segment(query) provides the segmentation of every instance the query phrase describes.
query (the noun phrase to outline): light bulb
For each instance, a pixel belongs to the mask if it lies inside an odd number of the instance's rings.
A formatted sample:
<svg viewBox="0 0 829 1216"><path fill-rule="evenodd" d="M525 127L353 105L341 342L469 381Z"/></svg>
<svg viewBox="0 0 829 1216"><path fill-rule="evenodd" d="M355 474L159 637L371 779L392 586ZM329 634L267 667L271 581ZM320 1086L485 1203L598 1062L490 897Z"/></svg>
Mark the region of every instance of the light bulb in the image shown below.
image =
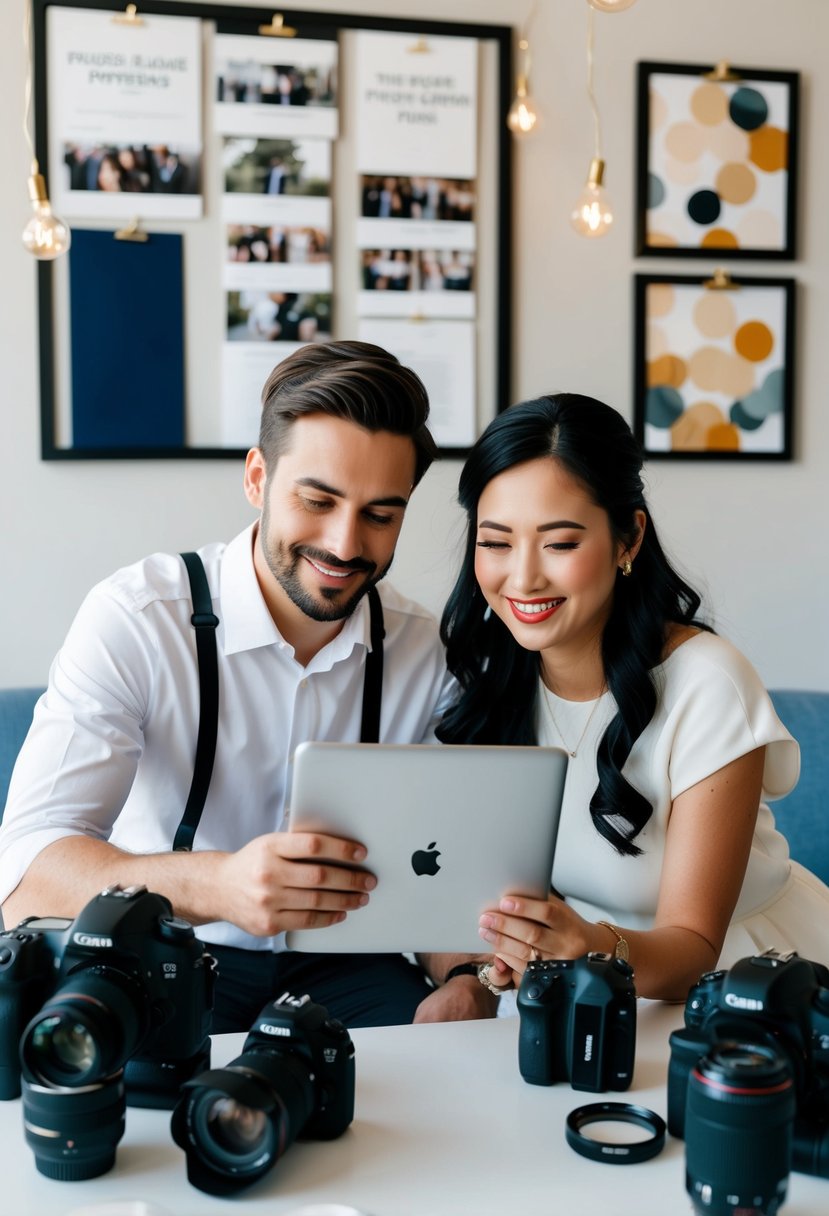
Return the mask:
<svg viewBox="0 0 829 1216"><path fill-rule="evenodd" d="M533 101L528 92L526 76L519 75L517 85L516 94L507 116L507 125L514 134L519 136L529 134L535 127L539 117Z"/></svg>
<svg viewBox="0 0 829 1216"><path fill-rule="evenodd" d="M623 11L631 7L637 0L587 0L589 6L598 11L611 13Z"/></svg>
<svg viewBox="0 0 829 1216"><path fill-rule="evenodd" d="M22 238L25 248L39 260L52 260L68 250L71 243L71 231L64 221L52 213L46 190L44 178L40 173L34 173L29 179L29 192L34 212L23 231Z"/></svg>
<svg viewBox="0 0 829 1216"><path fill-rule="evenodd" d="M604 161L595 157L591 162L587 181L571 213L571 222L576 232L585 237L592 238L603 236L613 223L612 208L606 191L602 184L604 169Z"/></svg>

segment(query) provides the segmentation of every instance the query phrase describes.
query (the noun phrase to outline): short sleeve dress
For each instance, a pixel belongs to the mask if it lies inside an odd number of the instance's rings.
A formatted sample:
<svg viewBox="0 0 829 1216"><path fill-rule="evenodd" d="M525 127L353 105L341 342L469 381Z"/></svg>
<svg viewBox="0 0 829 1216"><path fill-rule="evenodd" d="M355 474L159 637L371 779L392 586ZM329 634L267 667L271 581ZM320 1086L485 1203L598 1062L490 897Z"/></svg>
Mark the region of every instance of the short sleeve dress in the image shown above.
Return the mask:
<svg viewBox="0 0 829 1216"><path fill-rule="evenodd" d="M653 814L635 841L642 850L640 857L621 856L596 832L588 807L597 785L596 749L604 731L615 712L615 702L608 692L597 702L569 702L555 696L540 682L537 729L540 746L561 746L578 754L569 760L552 884L581 915L592 921L603 919L634 929L651 928L656 911L670 809L675 798L725 765L762 745L766 748L762 796L745 879L719 962L727 968L740 958L770 948L798 951L803 957L829 963L829 888L790 857L786 840L776 829L768 801L786 795L799 777L799 746L777 717L768 694L753 667L727 640L703 631L677 647L654 672L659 696L655 715L633 747L623 770L625 778L652 804Z"/></svg>

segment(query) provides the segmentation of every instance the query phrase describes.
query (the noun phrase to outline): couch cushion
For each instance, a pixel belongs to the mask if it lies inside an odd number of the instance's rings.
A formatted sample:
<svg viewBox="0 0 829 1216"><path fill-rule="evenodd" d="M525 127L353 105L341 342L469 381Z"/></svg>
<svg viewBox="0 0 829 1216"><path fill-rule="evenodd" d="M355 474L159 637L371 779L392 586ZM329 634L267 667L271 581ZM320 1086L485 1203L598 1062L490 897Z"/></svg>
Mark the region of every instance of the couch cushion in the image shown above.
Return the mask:
<svg viewBox="0 0 829 1216"><path fill-rule="evenodd" d="M35 703L45 689L39 688L14 688L0 689L0 818L5 807L9 783L14 763L30 726Z"/></svg>
<svg viewBox="0 0 829 1216"><path fill-rule="evenodd" d="M771 805L778 826L789 842L791 855L829 885L829 692L789 690L772 690L770 694L778 715L801 746L801 770L799 782L790 794Z"/></svg>

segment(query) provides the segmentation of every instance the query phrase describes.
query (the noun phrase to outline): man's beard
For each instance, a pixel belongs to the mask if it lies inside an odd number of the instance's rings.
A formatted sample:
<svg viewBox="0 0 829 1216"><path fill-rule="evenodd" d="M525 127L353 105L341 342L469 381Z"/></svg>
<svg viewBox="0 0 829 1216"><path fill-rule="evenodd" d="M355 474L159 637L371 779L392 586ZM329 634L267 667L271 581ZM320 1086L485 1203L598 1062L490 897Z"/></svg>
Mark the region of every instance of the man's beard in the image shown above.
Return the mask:
<svg viewBox="0 0 829 1216"><path fill-rule="evenodd" d="M352 615L364 595L385 576L392 564L391 559L377 575L375 563L358 558L345 562L324 551L309 546L299 545L287 547L280 543L272 548L267 544L268 514L265 509L260 526L260 546L268 568L293 604L312 620L319 622L332 622L346 619ZM299 570L307 557L330 569L348 569L366 572L366 577L359 587L346 597L344 592L335 587L322 587L315 593L308 591L301 581Z"/></svg>

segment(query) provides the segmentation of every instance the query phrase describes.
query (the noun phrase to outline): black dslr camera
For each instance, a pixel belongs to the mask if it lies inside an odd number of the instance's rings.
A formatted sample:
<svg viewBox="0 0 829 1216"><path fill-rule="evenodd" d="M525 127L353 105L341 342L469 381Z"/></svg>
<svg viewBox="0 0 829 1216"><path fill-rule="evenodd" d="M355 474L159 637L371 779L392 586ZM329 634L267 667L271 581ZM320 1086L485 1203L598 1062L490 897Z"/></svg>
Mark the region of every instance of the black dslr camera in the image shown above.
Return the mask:
<svg viewBox="0 0 829 1216"><path fill-rule="evenodd" d="M531 961L523 974L516 1001L520 1017L519 1040L519 1066L522 1077L531 1084L549 1085L561 1080L570 1080L573 1089L594 1092L627 1090L632 1082L636 1029L636 1000L632 969L627 962L605 953L593 952L574 960Z"/></svg>
<svg viewBox="0 0 829 1216"><path fill-rule="evenodd" d="M31 918L0 934L0 1099L12 1099L22 1091L26 1137L34 1149L38 1169L52 1178L91 1178L111 1167L123 1131L125 1104L172 1109L182 1082L209 1063L215 963L189 923L174 916L169 900L140 886L112 886L93 898L74 921L57 917Z"/></svg>
<svg viewBox="0 0 829 1216"><path fill-rule="evenodd" d="M354 1045L345 1027L306 995L298 998L286 993L264 1007L244 1043L242 1053L224 1068L210 1070L186 1082L171 1123L173 1139L186 1152L188 1181L210 1195L229 1195L262 1177L297 1138L327 1140L340 1136L353 1121L355 1085Z"/></svg>
<svg viewBox="0 0 829 1216"><path fill-rule="evenodd" d="M748 1118L754 1127L787 1123L792 1145L791 1169L829 1179L829 968L791 953L768 952L740 960L728 972L721 970L704 974L690 990L685 1009L685 1027L672 1033L668 1086L668 1128L674 1136L687 1138L689 1158L693 1142L713 1160L719 1159L714 1147L727 1141L730 1128L736 1134ZM754 1150L743 1159L747 1194L759 1194L757 1179L764 1169L762 1142L755 1137ZM715 1198L719 1188L741 1194L740 1180L716 1178L705 1183ZM693 1168L689 1160L689 1188Z"/></svg>

